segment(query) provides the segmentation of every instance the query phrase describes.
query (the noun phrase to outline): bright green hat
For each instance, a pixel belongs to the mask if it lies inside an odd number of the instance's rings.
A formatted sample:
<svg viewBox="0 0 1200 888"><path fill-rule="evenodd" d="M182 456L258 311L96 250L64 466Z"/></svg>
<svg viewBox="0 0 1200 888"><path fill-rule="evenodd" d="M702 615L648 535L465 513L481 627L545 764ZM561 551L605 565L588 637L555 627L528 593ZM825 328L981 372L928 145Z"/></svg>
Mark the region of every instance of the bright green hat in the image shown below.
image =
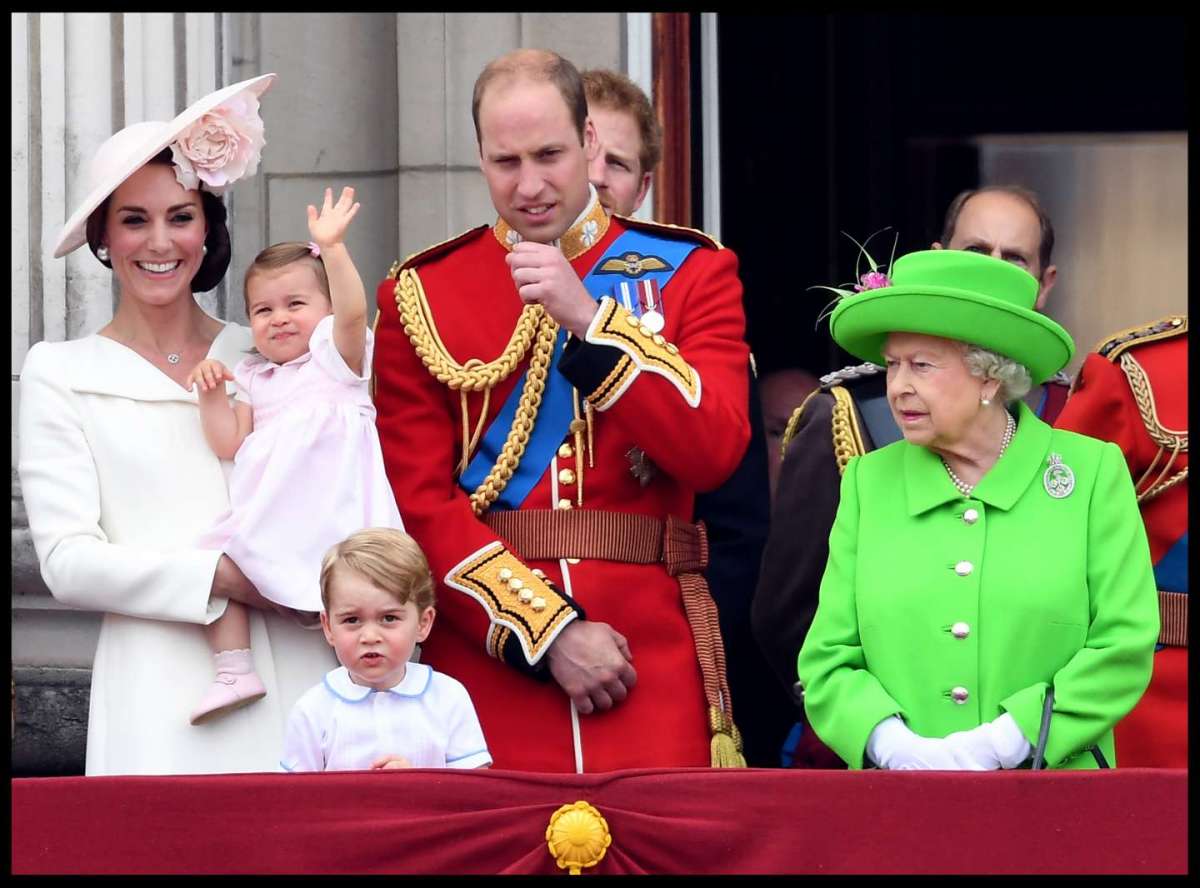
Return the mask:
<svg viewBox="0 0 1200 888"><path fill-rule="evenodd" d="M1035 384L1043 382L1068 363L1075 352L1072 337L1057 322L1033 310L1039 285L1032 275L1012 263L981 254L958 250L927 250L907 254L893 262L889 285L843 297L830 317L830 334L841 347L862 360L884 365L881 351L886 336L892 332L913 332L972 343L1023 364L1029 371Z"/></svg>

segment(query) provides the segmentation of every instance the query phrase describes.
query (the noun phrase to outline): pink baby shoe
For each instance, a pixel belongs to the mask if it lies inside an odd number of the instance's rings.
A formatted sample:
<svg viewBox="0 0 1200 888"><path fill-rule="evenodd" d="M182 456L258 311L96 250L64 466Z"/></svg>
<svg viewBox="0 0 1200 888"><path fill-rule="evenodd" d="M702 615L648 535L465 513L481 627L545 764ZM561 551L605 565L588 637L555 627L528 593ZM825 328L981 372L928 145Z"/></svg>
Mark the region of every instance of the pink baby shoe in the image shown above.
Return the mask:
<svg viewBox="0 0 1200 888"><path fill-rule="evenodd" d="M266 689L254 669L250 650L220 651L215 656L217 672L215 679L190 717L191 724L198 725L265 697Z"/></svg>

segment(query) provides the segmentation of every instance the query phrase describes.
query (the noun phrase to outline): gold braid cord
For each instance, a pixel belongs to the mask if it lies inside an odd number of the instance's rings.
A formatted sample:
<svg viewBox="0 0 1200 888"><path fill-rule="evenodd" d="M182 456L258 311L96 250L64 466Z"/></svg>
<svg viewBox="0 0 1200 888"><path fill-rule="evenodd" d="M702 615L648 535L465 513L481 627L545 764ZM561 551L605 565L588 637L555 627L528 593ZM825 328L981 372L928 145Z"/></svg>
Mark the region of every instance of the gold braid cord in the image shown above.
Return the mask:
<svg viewBox="0 0 1200 888"><path fill-rule="evenodd" d="M400 271L394 293L403 328L423 364L434 378L451 389L459 392L488 391L510 376L533 346L527 375L513 423L495 465L470 498L474 513L480 515L492 505L510 480L524 452L542 400L558 327L539 304L524 307L511 337L500 356L489 362L473 359L462 365L450 355L440 337L416 269ZM469 437L464 444L464 463L469 457L472 442ZM464 437L468 433L464 422Z"/></svg>
<svg viewBox="0 0 1200 888"><path fill-rule="evenodd" d="M840 386L834 386L828 391L834 396L835 402L831 420L834 453L837 464L839 475L843 475L850 458L865 453L865 447L855 414L851 397L846 389Z"/></svg>
<svg viewBox="0 0 1200 888"><path fill-rule="evenodd" d="M1119 357L1120 366L1128 381L1144 425L1150 438L1160 447L1159 452L1136 486L1142 489L1137 498L1139 502L1146 502L1185 480L1188 473L1188 467L1184 467L1173 476L1167 477L1179 454L1188 452L1188 432L1168 429L1162 424L1158 416L1151 385L1144 369L1129 352L1122 352ZM1153 480L1143 488L1143 484L1162 455L1168 452L1170 456Z"/></svg>
<svg viewBox="0 0 1200 888"><path fill-rule="evenodd" d="M785 427L780 444L780 459L785 458L788 446L798 430L800 420L807 406L813 397L821 393L822 389L818 388L809 393L800 404L792 413Z"/></svg>
<svg viewBox="0 0 1200 888"><path fill-rule="evenodd" d="M492 505L507 485L523 456L543 398L549 367L553 354L558 325L546 315L539 327L525 382L513 422L495 465L469 499L476 515L480 515Z"/></svg>

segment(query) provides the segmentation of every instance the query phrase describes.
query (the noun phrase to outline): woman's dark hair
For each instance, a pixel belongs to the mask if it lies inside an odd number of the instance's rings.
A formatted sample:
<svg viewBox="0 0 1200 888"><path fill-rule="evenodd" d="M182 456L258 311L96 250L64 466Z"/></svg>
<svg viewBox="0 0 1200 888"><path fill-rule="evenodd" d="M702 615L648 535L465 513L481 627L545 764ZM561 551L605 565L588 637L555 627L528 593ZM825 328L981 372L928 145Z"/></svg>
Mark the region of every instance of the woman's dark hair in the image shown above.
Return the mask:
<svg viewBox="0 0 1200 888"><path fill-rule="evenodd" d="M200 266L190 284L191 292L204 292L212 289L224 278L231 259L231 245L226 223L227 211L220 197L202 189L199 192L207 226L205 245L207 250ZM86 235L89 248L95 254L102 241L110 197L103 201L89 216L86 225ZM166 148L147 162L172 165L172 153L170 148ZM102 264L111 269L111 261L99 259Z"/></svg>

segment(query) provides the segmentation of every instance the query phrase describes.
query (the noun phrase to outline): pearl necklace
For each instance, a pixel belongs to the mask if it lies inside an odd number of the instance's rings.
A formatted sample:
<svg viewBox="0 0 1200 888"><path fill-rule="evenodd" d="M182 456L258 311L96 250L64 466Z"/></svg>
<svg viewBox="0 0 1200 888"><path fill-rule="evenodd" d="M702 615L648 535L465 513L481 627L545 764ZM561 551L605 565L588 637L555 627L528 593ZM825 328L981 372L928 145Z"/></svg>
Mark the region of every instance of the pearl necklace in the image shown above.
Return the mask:
<svg viewBox="0 0 1200 888"><path fill-rule="evenodd" d="M1014 434L1016 424L1012 414L1006 412L1006 428L1002 438L999 452L996 457L997 461L1003 455L1010 443ZM965 497L970 497L975 485L968 485L954 472L943 457L942 462L952 482L958 491Z"/></svg>

